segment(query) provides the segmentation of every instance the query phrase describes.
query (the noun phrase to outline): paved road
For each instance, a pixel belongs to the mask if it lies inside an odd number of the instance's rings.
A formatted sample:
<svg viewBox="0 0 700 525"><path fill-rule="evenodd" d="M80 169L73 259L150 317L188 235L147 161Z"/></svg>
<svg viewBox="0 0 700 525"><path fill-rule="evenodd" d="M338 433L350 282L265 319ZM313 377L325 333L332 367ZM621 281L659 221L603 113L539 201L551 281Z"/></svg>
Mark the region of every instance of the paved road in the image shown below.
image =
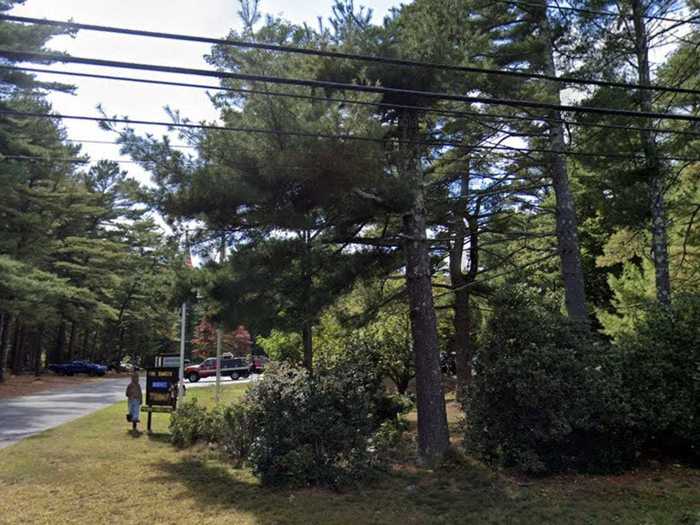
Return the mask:
<svg viewBox="0 0 700 525"><path fill-rule="evenodd" d="M125 399L125 390L130 378L107 378L97 382L81 385L74 388L47 392L39 394L0 400L0 450L19 440L65 423ZM187 388L195 388L215 385L215 378L207 378L195 384L187 383ZM235 381L222 377L222 385L247 382L251 379ZM144 379L142 377L142 387L145 393Z"/></svg>

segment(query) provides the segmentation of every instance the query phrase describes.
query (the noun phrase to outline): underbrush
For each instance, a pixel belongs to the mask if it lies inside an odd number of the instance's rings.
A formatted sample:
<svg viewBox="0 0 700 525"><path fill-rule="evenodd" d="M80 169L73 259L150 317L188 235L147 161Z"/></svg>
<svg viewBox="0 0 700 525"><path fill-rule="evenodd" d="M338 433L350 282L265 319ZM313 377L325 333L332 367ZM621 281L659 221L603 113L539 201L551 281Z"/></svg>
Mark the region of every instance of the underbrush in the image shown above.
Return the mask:
<svg viewBox="0 0 700 525"><path fill-rule="evenodd" d="M522 286L502 290L494 299L495 309L475 360L475 375L467 393L465 442L468 450L493 465L513 467L531 474L544 474L567 471L605 473L620 472L636 464L639 458L649 453L652 447L674 457L697 457L699 416L700 352L700 310L697 299L678 301L673 308L653 308L639 323L634 333L612 346L561 315L557 303L550 303Z"/></svg>

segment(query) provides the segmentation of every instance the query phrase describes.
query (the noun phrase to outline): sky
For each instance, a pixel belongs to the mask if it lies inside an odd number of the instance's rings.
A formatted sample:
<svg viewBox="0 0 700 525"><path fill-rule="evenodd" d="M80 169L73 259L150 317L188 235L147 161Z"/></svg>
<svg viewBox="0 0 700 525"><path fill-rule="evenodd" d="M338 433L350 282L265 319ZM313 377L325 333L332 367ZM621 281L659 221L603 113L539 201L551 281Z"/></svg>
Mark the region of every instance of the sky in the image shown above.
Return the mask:
<svg viewBox="0 0 700 525"><path fill-rule="evenodd" d="M225 37L231 29L241 29L238 13L238 0L86 0L27 0L25 4L14 9L10 14L59 20L71 19L76 22L211 37ZM193 121L216 120L217 115L203 90L40 74L39 78L65 82L78 86L75 95L52 93L49 98L56 113L99 116L96 106L100 103L108 115L128 116L133 119L167 121L163 106L168 105ZM203 57L210 49L210 45L85 31L80 31L74 38L63 36L54 38L47 46L54 50L67 52L74 56L197 68L210 68ZM261 0L261 12L279 15L293 22L317 25L317 16L330 16L332 0L315 1L293 0ZM204 84L217 84L216 79L124 70L73 64L53 64L52 69L180 81ZM97 123L65 120L70 139L114 141L116 135L99 129ZM112 144L85 144L82 150L94 160L102 158L128 160L126 156L119 156L119 146ZM375 22L379 22L391 7L398 4L398 0L365 0L356 3L373 9ZM125 163L121 166L142 183L148 182L149 176L137 165ZM157 136L164 134L166 128L135 126L138 132L150 132Z"/></svg>

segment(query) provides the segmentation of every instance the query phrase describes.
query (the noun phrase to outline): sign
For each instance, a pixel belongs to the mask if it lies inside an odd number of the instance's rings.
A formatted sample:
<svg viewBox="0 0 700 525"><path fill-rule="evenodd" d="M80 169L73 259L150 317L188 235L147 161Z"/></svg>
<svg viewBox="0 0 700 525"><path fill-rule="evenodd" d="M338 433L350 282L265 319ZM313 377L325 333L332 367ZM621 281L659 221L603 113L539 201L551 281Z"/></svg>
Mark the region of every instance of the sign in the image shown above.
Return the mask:
<svg viewBox="0 0 700 525"><path fill-rule="evenodd" d="M179 368L180 364L180 354L163 354L156 356L155 361L155 366L161 368Z"/></svg>
<svg viewBox="0 0 700 525"><path fill-rule="evenodd" d="M168 406L174 408L176 407L178 382L178 370L173 368L151 368L146 370L146 403L149 407L158 406Z"/></svg>

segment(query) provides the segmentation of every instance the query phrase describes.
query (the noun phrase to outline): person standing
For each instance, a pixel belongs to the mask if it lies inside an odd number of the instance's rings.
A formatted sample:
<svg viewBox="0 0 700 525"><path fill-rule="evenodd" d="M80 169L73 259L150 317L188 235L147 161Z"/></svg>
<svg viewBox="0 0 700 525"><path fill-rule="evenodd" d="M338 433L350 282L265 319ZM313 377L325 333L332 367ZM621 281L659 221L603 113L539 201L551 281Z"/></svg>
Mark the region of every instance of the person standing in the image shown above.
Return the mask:
<svg viewBox="0 0 700 525"><path fill-rule="evenodd" d="M140 407L143 401L143 397L142 390L139 383L139 376L137 372L131 375L131 381L126 390L126 396L128 400L128 410L129 420L132 424L132 430L136 432L140 417Z"/></svg>

